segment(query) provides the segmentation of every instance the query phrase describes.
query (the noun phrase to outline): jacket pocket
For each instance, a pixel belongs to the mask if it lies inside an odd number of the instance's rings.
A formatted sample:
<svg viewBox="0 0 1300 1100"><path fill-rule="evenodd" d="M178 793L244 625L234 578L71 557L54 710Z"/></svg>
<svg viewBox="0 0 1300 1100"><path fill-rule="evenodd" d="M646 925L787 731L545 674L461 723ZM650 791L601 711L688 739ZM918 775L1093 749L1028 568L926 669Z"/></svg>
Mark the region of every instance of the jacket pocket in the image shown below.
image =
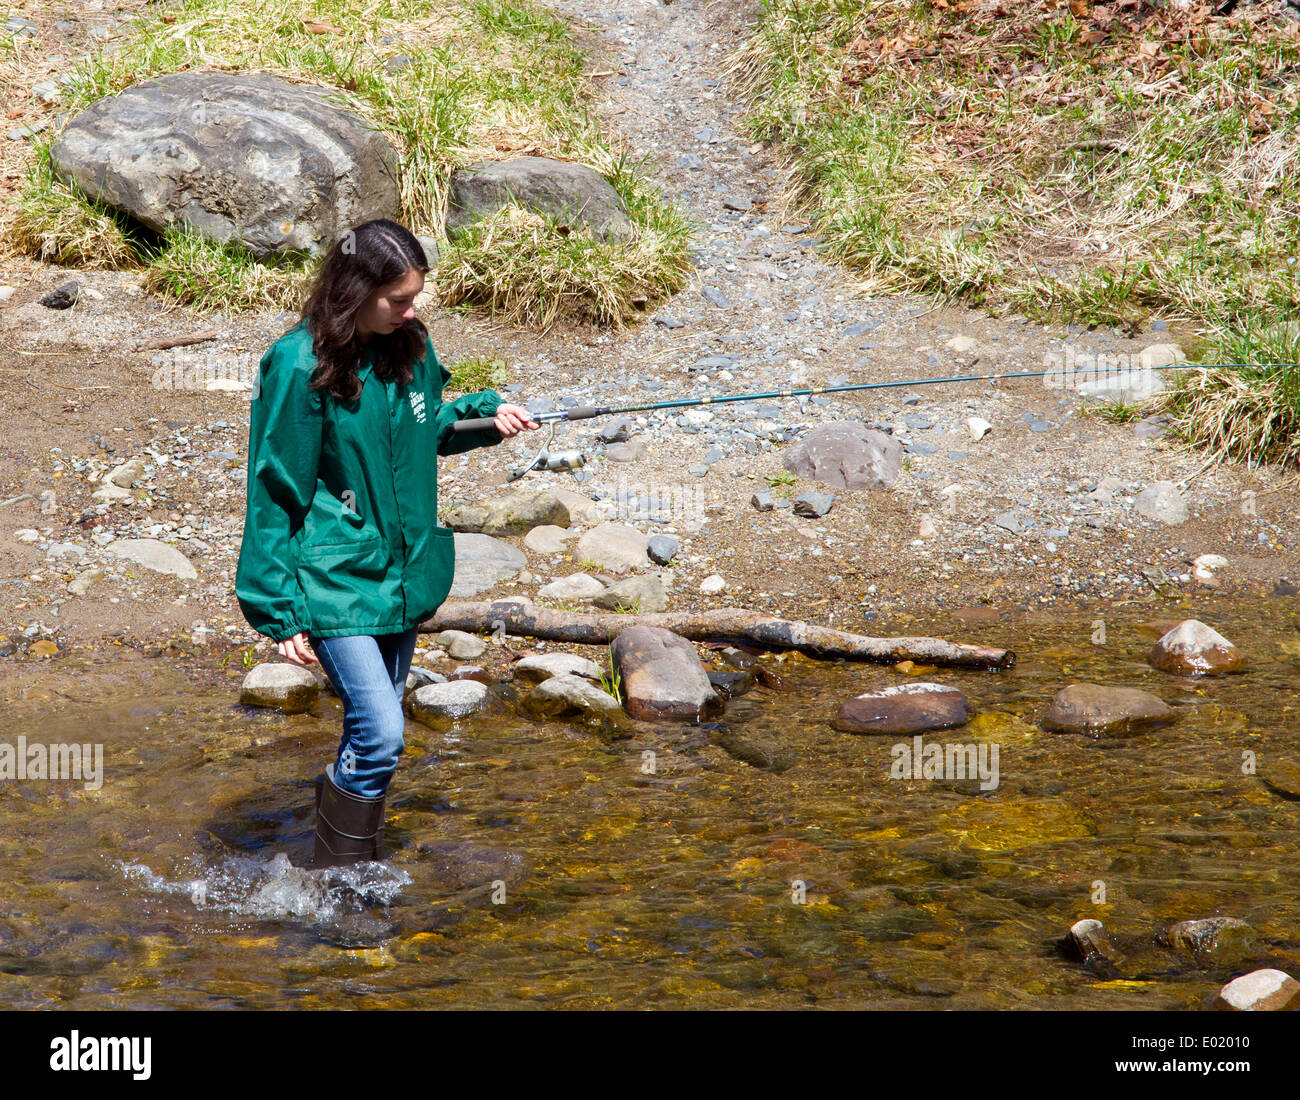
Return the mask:
<svg viewBox="0 0 1300 1100"><path fill-rule="evenodd" d="M425 598L430 614L445 601L453 583L455 558L454 531L449 527L435 526L431 531L425 562Z"/></svg>
<svg viewBox="0 0 1300 1100"><path fill-rule="evenodd" d="M303 592L311 622L316 630L354 627L372 627L392 619L394 606L400 607L400 594L393 592L391 557L386 544L376 535L372 538L353 539L350 543L322 543L302 547L298 568L298 580Z"/></svg>

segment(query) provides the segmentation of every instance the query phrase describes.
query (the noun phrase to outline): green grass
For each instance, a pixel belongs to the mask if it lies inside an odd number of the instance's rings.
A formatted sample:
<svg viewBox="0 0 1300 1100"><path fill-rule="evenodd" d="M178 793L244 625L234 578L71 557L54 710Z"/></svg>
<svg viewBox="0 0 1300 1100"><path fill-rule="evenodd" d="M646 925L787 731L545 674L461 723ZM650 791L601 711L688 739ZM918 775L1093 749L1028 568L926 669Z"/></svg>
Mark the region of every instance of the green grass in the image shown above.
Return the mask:
<svg viewBox="0 0 1300 1100"><path fill-rule="evenodd" d="M1118 400L1106 400L1090 405L1085 405L1081 411L1083 415L1093 417L1117 424L1130 423L1141 419L1146 415L1145 404L1127 404Z"/></svg>
<svg viewBox="0 0 1300 1100"><path fill-rule="evenodd" d="M608 664L606 669L602 671L599 682L602 689L616 700L621 706L624 702L621 687L621 675L617 669L612 654L612 642L608 649Z"/></svg>
<svg viewBox="0 0 1300 1100"><path fill-rule="evenodd" d="M620 325L686 284L691 227L644 177L590 115L585 59L566 23L534 0L379 0L363 9L344 0L317 0L309 9L289 0L181 0L166 12L138 15L116 52L95 54L64 92L69 116L138 82L181 70L264 71L336 89L337 102L386 134L398 155L402 198L398 221L445 242L433 286L447 304L484 307L505 319L544 326L562 318ZM12 220L16 238L27 250L87 260L85 266L159 265L153 289L203 309L254 307L299 299L318 262L308 258L263 263L244 249L171 234L161 251L124 248L119 223L52 177L45 143ZM452 172L475 162L529 155L586 163L620 191L635 230L630 244L614 251L600 246L581 230L563 238L550 231L503 236L498 227L447 243L444 216ZM311 33L304 20L323 20L340 33ZM555 268L564 274L562 294L555 279L538 276ZM203 279L185 277L186 263L203 272Z"/></svg>
<svg viewBox="0 0 1300 1100"><path fill-rule="evenodd" d="M503 358L483 355L472 355L462 357L449 366L451 377L449 389L461 393L474 393L488 389L496 389L508 383L509 377L508 365Z"/></svg>
<svg viewBox="0 0 1300 1100"><path fill-rule="evenodd" d="M1295 362L1295 356L1249 338L1300 308L1294 270L1300 250L1300 176L1291 163L1300 133L1300 30L1262 5L1240 5L1223 18L1143 4L1139 18L1114 6L1091 5L1078 16L1054 0L1005 0L998 7L882 0L763 0L760 24L731 65L751 100L747 123L754 137L780 145L791 166L785 212L809 219L832 253L876 291L903 291L983 305L992 314L1014 309L1037 319L1097 325L1138 324L1159 313L1239 362ZM1219 438L1218 448L1244 455L1291 453L1278 434L1293 412L1291 375L1266 369L1239 373L1247 387L1282 404L1255 411L1235 429L1188 423L1188 438ZM1207 381L1178 406L1188 418L1208 414ZM1269 442L1225 442L1248 422L1260 428L1270 416ZM1104 36L1095 13L1114 14Z"/></svg>

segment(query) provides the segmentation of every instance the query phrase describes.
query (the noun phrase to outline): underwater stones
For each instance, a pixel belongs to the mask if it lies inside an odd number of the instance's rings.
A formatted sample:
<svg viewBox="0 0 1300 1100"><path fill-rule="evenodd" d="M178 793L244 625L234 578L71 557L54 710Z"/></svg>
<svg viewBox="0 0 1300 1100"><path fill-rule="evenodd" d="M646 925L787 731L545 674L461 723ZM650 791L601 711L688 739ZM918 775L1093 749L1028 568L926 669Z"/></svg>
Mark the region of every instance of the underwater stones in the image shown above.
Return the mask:
<svg viewBox="0 0 1300 1100"><path fill-rule="evenodd" d="M620 676L627 712L635 718L676 718L694 720L720 713L724 705L720 697L715 693L694 647L688 640L662 628L634 625L622 631L612 643L612 660Z"/></svg>
<svg viewBox="0 0 1300 1100"><path fill-rule="evenodd" d="M1234 979L1222 987L1213 1004L1214 1009L1229 1011L1271 1011L1300 1009L1300 983L1280 970L1266 968L1251 972Z"/></svg>
<svg viewBox="0 0 1300 1100"><path fill-rule="evenodd" d="M314 673L307 668L287 663L264 662L257 665L247 673L241 684L240 704L276 708L286 713L300 713L311 709L319 695L320 687Z"/></svg>
<svg viewBox="0 0 1300 1100"><path fill-rule="evenodd" d="M1169 928L1164 937L1170 947L1192 956L1202 966L1230 964L1249 956L1254 949L1255 931L1245 922L1229 916L1182 921Z"/></svg>
<svg viewBox="0 0 1300 1100"><path fill-rule="evenodd" d="M488 700L488 686L475 680L467 679L427 685L418 688L407 696L406 705L409 715L415 720L427 723L439 719L456 719L468 716L484 708Z"/></svg>
<svg viewBox="0 0 1300 1100"><path fill-rule="evenodd" d="M1261 761L1259 773L1261 780L1274 792L1290 798L1300 798L1300 762L1289 760L1279 760L1270 756Z"/></svg>
<svg viewBox="0 0 1300 1100"><path fill-rule="evenodd" d="M833 723L838 730L854 733L881 734L912 733L958 726L967 721L967 699L961 691L935 683L919 682L893 686L859 695L843 703Z"/></svg>
<svg viewBox="0 0 1300 1100"><path fill-rule="evenodd" d="M1032 798L1012 801L973 799L938 817L935 825L968 848L980 851L1006 852L1090 836L1093 830L1074 807L1062 800L1051 798Z"/></svg>
<svg viewBox="0 0 1300 1100"><path fill-rule="evenodd" d="M594 662L577 654L563 653L527 656L514 664L513 671L516 678L533 682L541 682L553 677L568 674L577 675L593 681L600 679L602 669Z"/></svg>
<svg viewBox="0 0 1300 1100"><path fill-rule="evenodd" d="M1043 722L1044 728L1055 732L1086 733L1094 736L1107 735L1123 735L1141 732L1175 721L1177 714L1155 695L1139 689L1084 683L1070 685L1056 694Z"/></svg>
<svg viewBox="0 0 1300 1100"><path fill-rule="evenodd" d="M1090 963L1095 965L1099 962L1113 962L1116 952L1102 923L1095 919L1088 918L1077 921L1070 929L1066 937L1066 944L1074 954L1086 964Z"/></svg>
<svg viewBox="0 0 1300 1100"><path fill-rule="evenodd" d="M1198 620L1186 620L1160 638L1152 648L1148 660L1155 668L1177 675L1221 675L1244 671L1247 665L1246 657L1228 639Z"/></svg>

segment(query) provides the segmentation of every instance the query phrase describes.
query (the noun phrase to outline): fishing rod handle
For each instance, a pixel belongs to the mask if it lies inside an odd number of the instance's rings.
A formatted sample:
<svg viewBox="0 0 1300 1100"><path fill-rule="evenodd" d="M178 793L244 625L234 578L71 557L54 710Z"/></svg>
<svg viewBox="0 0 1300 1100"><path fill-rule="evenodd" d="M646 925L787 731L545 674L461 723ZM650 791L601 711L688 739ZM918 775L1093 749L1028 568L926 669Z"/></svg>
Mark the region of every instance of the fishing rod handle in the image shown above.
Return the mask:
<svg viewBox="0 0 1300 1100"><path fill-rule="evenodd" d="M611 413L609 409L590 406L576 406L571 408L541 413L528 413L529 419L537 423L565 420L575 420L586 419ZM485 430L495 426L495 417L453 421L452 428L454 433Z"/></svg>

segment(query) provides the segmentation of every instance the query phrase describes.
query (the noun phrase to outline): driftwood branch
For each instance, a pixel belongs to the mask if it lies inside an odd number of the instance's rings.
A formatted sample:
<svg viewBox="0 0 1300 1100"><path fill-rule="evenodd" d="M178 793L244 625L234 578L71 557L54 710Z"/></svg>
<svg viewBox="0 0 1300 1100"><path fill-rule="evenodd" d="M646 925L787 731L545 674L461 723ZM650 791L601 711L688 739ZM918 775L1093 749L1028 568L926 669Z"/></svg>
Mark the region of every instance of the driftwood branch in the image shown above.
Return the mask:
<svg viewBox="0 0 1300 1100"><path fill-rule="evenodd" d="M528 599L516 598L487 602L448 602L421 626L426 632L453 629L489 632L500 629L510 634L578 644L606 645L630 625L660 626L691 640L745 642L777 650L797 650L817 658L894 663L905 660L934 665L993 669L1009 669L1017 659L1011 650L955 643L931 637L873 638L793 620L779 619L744 609L721 609L699 612L625 614L617 613L577 613L537 607Z"/></svg>
<svg viewBox="0 0 1300 1100"><path fill-rule="evenodd" d="M163 350L206 342L216 339L219 331L214 329L191 335L156 339L143 344L139 347L139 351L154 350Z"/></svg>

